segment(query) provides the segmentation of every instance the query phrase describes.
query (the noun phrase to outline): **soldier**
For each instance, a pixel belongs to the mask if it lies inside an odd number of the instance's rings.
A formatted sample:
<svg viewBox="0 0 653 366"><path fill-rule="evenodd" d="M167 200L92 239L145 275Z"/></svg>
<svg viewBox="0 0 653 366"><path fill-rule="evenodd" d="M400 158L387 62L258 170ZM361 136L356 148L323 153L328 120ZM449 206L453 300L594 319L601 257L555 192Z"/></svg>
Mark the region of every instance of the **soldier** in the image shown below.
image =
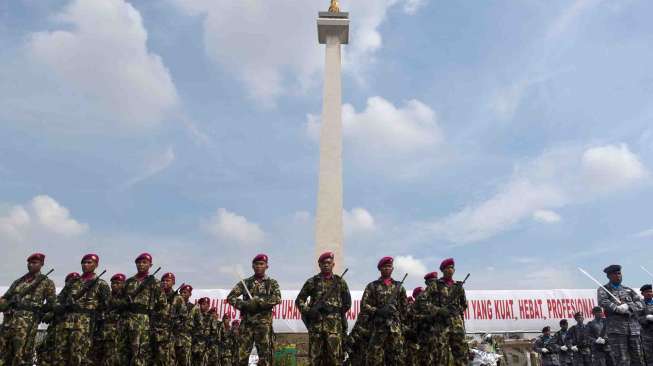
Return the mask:
<svg viewBox="0 0 653 366"><path fill-rule="evenodd" d="M123 321L124 314L127 306L127 300L124 292L126 277L123 273L117 273L111 277L110 281L111 285L111 294L108 301L108 306L105 315L101 336L102 342L101 353L102 355L100 364L104 366L118 366L126 364L127 345L123 335L124 328Z"/></svg>
<svg viewBox="0 0 653 366"><path fill-rule="evenodd" d="M300 291L295 301L295 305L300 311L309 333L309 364L316 366L341 365L344 360L343 342L348 330L343 328L343 320L351 306L351 296L346 282L340 276L333 274L334 260L334 253L326 252L319 256L318 261L320 273L308 279Z"/></svg>
<svg viewBox="0 0 653 366"><path fill-rule="evenodd" d="M550 326L545 326L542 331L542 335L538 337L534 343L533 347L534 351L540 354L541 360L542 360L541 365L544 366L561 366L558 356L559 348L560 347L555 338L551 336Z"/></svg>
<svg viewBox="0 0 653 366"><path fill-rule="evenodd" d="M38 325L41 320L41 315L46 308L51 308L55 300L55 286L52 280L40 273L44 263L45 255L40 253L34 253L27 258L27 265L28 273L13 282L7 291L0 299L0 311L4 312L3 329L0 352L0 366L13 366L32 365L35 351L35 341Z"/></svg>
<svg viewBox="0 0 653 366"><path fill-rule="evenodd" d="M219 317L218 313L217 308L214 307L209 310L212 319L211 322L211 331L210 340L208 346L208 361L207 365L220 365L220 354L222 350L221 342L224 332L224 328L223 323Z"/></svg>
<svg viewBox="0 0 653 366"><path fill-rule="evenodd" d="M281 302L281 294L277 281L268 277L266 273L268 266L268 256L264 254L257 254L252 261L254 275L236 284L227 297L229 304L240 310L243 320L240 326L238 361L238 366L247 366L252 346L256 347L259 358L259 365L265 366L272 365L274 340L274 335L272 325L272 309ZM254 297L249 298L247 291Z"/></svg>
<svg viewBox="0 0 653 366"><path fill-rule="evenodd" d="M412 297L408 300L405 332L406 350L406 366L416 366L423 365L421 357L422 351L420 348L420 327L422 323L421 315L418 311L416 303L418 296L424 291L424 287L417 287L413 289Z"/></svg>
<svg viewBox="0 0 653 366"><path fill-rule="evenodd" d="M220 366L233 366L233 342L231 330L231 317L229 313L224 313L222 320L222 325L223 329L222 336L220 342Z"/></svg>
<svg viewBox="0 0 653 366"><path fill-rule="evenodd" d="M57 341L57 334L61 334L62 330L61 328L64 317L63 302L70 290L71 284L72 283L80 278L80 274L76 272L71 272L65 278L65 285L61 292L57 295L53 309L44 315L43 322L48 324L45 338L38 348L38 361L39 366L48 366L55 365L55 356Z"/></svg>
<svg viewBox="0 0 653 366"><path fill-rule="evenodd" d="M572 326L567 334L568 342L571 346L571 350L573 353L573 360L574 366L592 366L591 351L591 342L589 334L589 328L584 323L584 318L582 312L579 311L574 314L574 318L576 322L576 325Z"/></svg>
<svg viewBox="0 0 653 366"><path fill-rule="evenodd" d="M365 289L361 301L361 310L370 316L372 324L367 361L367 365L387 365L398 366L404 364L404 337L403 326L405 319L407 301L406 292L401 283L392 279L393 257L384 257L378 262L377 267L381 274L380 278L368 284Z"/></svg>
<svg viewBox="0 0 653 366"><path fill-rule="evenodd" d="M240 336L240 324L241 326L240 320L236 319L231 322L230 336L232 344L232 348L231 351L233 356L232 359L232 365L237 366L239 361L239 357L240 342L239 344Z"/></svg>
<svg viewBox="0 0 653 366"><path fill-rule="evenodd" d="M646 364L648 366L653 366L653 288L651 284L641 286L640 291L644 299L644 309L639 318L640 324L642 325L641 334L642 347Z"/></svg>
<svg viewBox="0 0 653 366"><path fill-rule="evenodd" d="M178 366L191 366L192 340L192 316L194 305L189 300L193 289L191 285L185 284L180 289L180 296L174 299L171 310L171 315L175 337L175 361Z"/></svg>
<svg viewBox="0 0 653 366"><path fill-rule="evenodd" d="M437 279L434 286L431 286L434 294L441 306L440 310L440 314L447 319L447 325L442 332L443 343L449 346L453 363L454 366L466 366L468 363L469 351L468 346L465 340L465 334L464 313L467 308L467 302L463 282L454 280L453 276L455 272L455 262L453 258L447 258L441 262L440 269L443 275L442 279ZM443 350L442 354L446 354L446 350Z"/></svg>
<svg viewBox="0 0 653 366"><path fill-rule="evenodd" d="M632 289L622 285L621 265L611 265L603 269L609 280L607 284L597 290L598 303L603 308L606 318L607 334L609 338L613 357L616 365L644 365L640 337L640 331L641 327L638 320L638 315L644 310L644 306L638 294ZM613 295L611 297L607 290ZM620 300L615 300L613 296Z"/></svg>
<svg viewBox="0 0 653 366"><path fill-rule="evenodd" d="M161 287L166 299L166 304L165 308L161 313L162 317L155 317L152 324L155 349L156 349L155 361L155 365L160 366L169 366L174 364L174 342L171 330L171 308L177 294L173 289L176 279L173 273L167 272L161 278Z"/></svg>
<svg viewBox="0 0 653 366"><path fill-rule="evenodd" d="M563 366L572 365L573 361L573 357L571 347L569 343L568 334L568 322L565 318L559 321L560 330L555 333L554 337L560 349L558 354L560 365Z"/></svg>
<svg viewBox="0 0 653 366"><path fill-rule="evenodd" d="M149 271L152 265L152 256L147 253L142 253L135 260L137 274L126 280L125 287L125 293L128 303L125 318L125 334L128 347L128 360L130 366L147 366L151 361L151 353L150 322L151 318L161 317L165 314L166 300L159 282Z"/></svg>
<svg viewBox="0 0 653 366"><path fill-rule="evenodd" d="M435 282L438 278L438 272L435 271L427 273L424 277L426 287L428 287L430 284Z"/></svg>
<svg viewBox="0 0 653 366"><path fill-rule="evenodd" d="M192 366L203 366L207 364L210 343L211 331L212 317L209 312L210 304L210 299L207 297L203 297L198 300L198 305L194 310L192 315L193 325Z"/></svg>
<svg viewBox="0 0 653 366"><path fill-rule="evenodd" d="M363 313L359 313L351 332L350 332L345 343L345 350L348 356L345 365L350 366L366 366L366 361L367 349L369 337L371 333L371 323L367 314Z"/></svg>
<svg viewBox="0 0 653 366"><path fill-rule="evenodd" d="M601 307L597 306L592 309L594 319L588 323L588 333L591 343L592 357L593 365L598 366L612 366L613 364L609 345L607 343L606 322L604 317L603 319L603 312Z"/></svg>
<svg viewBox="0 0 653 366"><path fill-rule="evenodd" d="M95 254L87 254L80 260L83 273L79 279L71 283L70 290L64 300L65 310L61 335L57 338L57 364L78 366L92 364L91 353L97 322L102 316L107 307L110 294L110 289L107 283L94 273L99 263L99 257Z"/></svg>

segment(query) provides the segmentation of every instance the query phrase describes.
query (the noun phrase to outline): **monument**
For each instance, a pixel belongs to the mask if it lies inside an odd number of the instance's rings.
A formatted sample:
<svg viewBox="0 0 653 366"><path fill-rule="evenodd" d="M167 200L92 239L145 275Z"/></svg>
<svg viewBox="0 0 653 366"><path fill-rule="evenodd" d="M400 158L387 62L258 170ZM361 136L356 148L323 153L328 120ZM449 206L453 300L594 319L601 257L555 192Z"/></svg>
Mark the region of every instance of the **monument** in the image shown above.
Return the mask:
<svg viewBox="0 0 653 366"><path fill-rule="evenodd" d="M323 107L321 120L319 169L319 176L315 228L315 246L317 255L327 251L335 252L336 271L340 272L344 262L343 198L342 177L342 127L341 44L348 44L349 38L349 20L348 13L340 11L338 1L332 0L328 12L319 12L317 20L318 36L319 44L326 44L323 95Z"/></svg>

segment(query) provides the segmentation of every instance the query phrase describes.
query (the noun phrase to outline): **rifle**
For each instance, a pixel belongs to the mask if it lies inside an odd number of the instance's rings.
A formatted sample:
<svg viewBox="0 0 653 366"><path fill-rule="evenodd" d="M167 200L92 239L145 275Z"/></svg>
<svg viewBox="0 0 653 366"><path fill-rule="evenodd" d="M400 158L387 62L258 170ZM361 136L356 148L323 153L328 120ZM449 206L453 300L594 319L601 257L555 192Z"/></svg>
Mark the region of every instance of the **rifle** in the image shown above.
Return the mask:
<svg viewBox="0 0 653 366"><path fill-rule="evenodd" d="M382 310L382 314L380 314L380 318L384 319L390 322L391 309L396 306L397 301L401 290L406 279L408 274L406 273L403 277L399 284L396 288L390 299L380 310Z"/></svg>
<svg viewBox="0 0 653 366"><path fill-rule="evenodd" d="M308 330L311 323L317 316L316 312L321 313L327 310L325 301L330 297L335 290L340 288L339 283L334 283L329 289L329 290L322 295L313 305L307 314L301 314L301 319ZM340 277L342 280L348 271L348 267L343 272ZM313 314L311 315L311 311Z"/></svg>
<svg viewBox="0 0 653 366"><path fill-rule="evenodd" d="M16 294L14 290L12 293L6 295L6 298L10 298L7 302L0 307L0 311L4 312L10 309L16 305L22 298L31 293L55 270L51 268L51 270L41 277L39 277L31 284Z"/></svg>
<svg viewBox="0 0 653 366"><path fill-rule="evenodd" d="M133 293L128 295L128 299L130 303L133 302L133 297L137 296L138 295L150 284L153 279L155 279L155 275L161 270L161 267L158 267L155 272L147 277L139 286Z"/></svg>
<svg viewBox="0 0 653 366"><path fill-rule="evenodd" d="M74 303L81 299L83 297L98 283L101 278L107 271L103 270L96 278L84 285L84 286L80 292L74 296L72 296L72 302Z"/></svg>
<svg viewBox="0 0 653 366"><path fill-rule="evenodd" d="M185 286L185 283L182 283L174 292L175 296L177 294L179 294L179 292L181 289L181 288Z"/></svg>

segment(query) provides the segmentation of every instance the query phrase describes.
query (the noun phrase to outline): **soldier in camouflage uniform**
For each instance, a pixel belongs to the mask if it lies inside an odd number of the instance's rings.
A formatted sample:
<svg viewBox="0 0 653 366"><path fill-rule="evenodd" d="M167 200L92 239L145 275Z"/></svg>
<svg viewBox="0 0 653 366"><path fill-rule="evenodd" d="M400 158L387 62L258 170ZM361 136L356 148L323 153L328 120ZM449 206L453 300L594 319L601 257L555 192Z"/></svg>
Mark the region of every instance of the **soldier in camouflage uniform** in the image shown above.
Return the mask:
<svg viewBox="0 0 653 366"><path fill-rule="evenodd" d="M236 319L232 321L229 335L231 342L232 347L231 349L232 357L231 361L231 365L237 366L239 362L240 338L240 333L241 325L240 320Z"/></svg>
<svg viewBox="0 0 653 366"><path fill-rule="evenodd" d="M613 364L610 346L609 347L607 336L606 320L603 316L603 312L601 307L595 306L592 311L594 319L588 323L588 333L591 342L592 360L594 366L612 366Z"/></svg>
<svg viewBox="0 0 653 366"><path fill-rule="evenodd" d="M542 331L543 334L536 339L533 346L533 350L539 354L541 358L541 366L561 366L558 355L559 349L559 346L555 337L551 336L550 326L545 326Z"/></svg>
<svg viewBox="0 0 653 366"><path fill-rule="evenodd" d="M55 286L52 280L41 274L41 269L44 264L45 255L38 252L27 257L27 265L28 273L13 282L7 291L0 299L0 311L4 312L2 340L0 342L0 366L15 366L32 365L35 351L35 340L38 326L45 309L52 307L55 301Z"/></svg>
<svg viewBox="0 0 653 366"><path fill-rule="evenodd" d="M418 366L423 365L421 355L424 350L420 350L420 328L423 322L422 316L418 310L416 300L425 289L422 287L416 287L412 293L412 297L409 299L407 307L406 327L405 331L406 347L406 366Z"/></svg>
<svg viewBox="0 0 653 366"><path fill-rule="evenodd" d="M107 307L110 294L110 289L107 283L94 274L99 262L99 257L95 254L87 254L82 258L81 265L83 273L80 278L71 283L69 292L64 300L65 312L61 334L57 338L57 354L56 363L60 365L73 366L88 365L92 364L92 357L91 350L93 346L94 333L97 322L102 316Z"/></svg>
<svg viewBox="0 0 653 366"><path fill-rule="evenodd" d="M351 296L346 282L340 276L333 274L334 260L334 252L325 252L318 259L318 264L320 268L320 273L308 279L300 291L295 301L295 305L300 311L307 327L309 335L309 365L318 366L341 365L344 359L343 343L348 330L344 327L347 321L342 321L351 307Z"/></svg>
<svg viewBox="0 0 653 366"><path fill-rule="evenodd" d="M565 318L559 321L560 329L555 333L554 337L560 349L558 354L559 360L561 366L568 366L572 365L573 361L573 356L571 348L568 337L568 322Z"/></svg>
<svg viewBox="0 0 653 366"><path fill-rule="evenodd" d="M446 349L446 356L450 353L443 335L445 320L438 315L441 306L436 303L437 295L432 298L428 295L437 289L436 282L438 278L438 272L434 271L426 274L424 277L426 287L421 295L415 298L414 308L417 316L420 320L417 325L417 329L420 351L420 365L437 365L440 361L444 363L446 359L442 354ZM430 286L432 289L428 290Z"/></svg>
<svg viewBox="0 0 653 366"><path fill-rule="evenodd" d="M609 280L607 284L597 290L598 303L603 309L606 316L606 326L614 361L616 366L629 365L643 365L644 362L640 338L640 332L641 328L638 317L644 309L644 305L639 296L633 289L622 285L621 265L611 265L603 269ZM618 302L606 292L608 291L620 301Z"/></svg>
<svg viewBox="0 0 653 366"><path fill-rule="evenodd" d="M156 317L152 319L153 336L154 346L156 350L155 361L155 365L160 366L170 366L174 364L174 340L171 331L172 322L171 313L172 305L178 295L173 289L176 279L173 273L167 272L161 278L161 282L162 290L166 299L166 304L165 308L161 313L161 317Z"/></svg>
<svg viewBox="0 0 653 366"><path fill-rule="evenodd" d="M252 264L254 275L244 280L245 285L254 298L250 299L242 282L238 282L227 296L228 302L241 312L243 320L240 326L238 361L238 366L247 366L252 345L256 346L259 357L259 365L265 366L272 365L274 347L274 336L272 324L272 309L281 302L281 294L277 281L268 277L265 273L268 267L268 255L260 254L254 257Z"/></svg>
<svg viewBox="0 0 653 366"><path fill-rule="evenodd" d="M207 364L209 353L209 347L211 342L212 330L212 316L209 312L210 304L210 300L207 296L198 300L198 305L194 310L192 316L193 331L192 332L193 337L192 354L192 366L204 366Z"/></svg>
<svg viewBox="0 0 653 366"><path fill-rule="evenodd" d="M381 277L366 286L361 301L361 310L370 316L372 324L367 360L367 364L372 366L383 365L399 366L404 364L404 337L403 326L405 319L407 301L406 292L399 282L392 279L393 257L384 257L378 262L377 267L381 273Z"/></svg>
<svg viewBox="0 0 653 366"><path fill-rule="evenodd" d="M589 329L585 323L584 325L584 318L582 312L579 311L574 314L574 318L577 324L570 328L567 335L568 343L571 347L571 351L573 352L573 360L574 366L592 366L591 351L591 341L589 335Z"/></svg>
<svg viewBox="0 0 653 366"><path fill-rule="evenodd" d="M103 325L101 332L101 352L100 364L104 366L119 366L127 364L127 346L124 335L124 316L127 305L127 300L124 292L126 277L124 274L118 273L111 277L111 294L108 301L108 306L105 315Z"/></svg>
<svg viewBox="0 0 653 366"><path fill-rule="evenodd" d="M359 313L355 323L345 343L345 350L348 356L345 365L350 366L366 366L366 361L367 347L369 342L369 338L371 333L371 323L367 314L363 313Z"/></svg>
<svg viewBox="0 0 653 366"><path fill-rule="evenodd" d="M173 332L175 336L175 357L176 365L181 366L191 366L192 340L192 316L194 305L189 300L193 290L192 286L185 284L180 289L180 296L174 298L171 310L171 315L173 326Z"/></svg>
<svg viewBox="0 0 653 366"><path fill-rule="evenodd" d="M214 307L209 310L209 312L212 318L211 325L211 330L210 341L208 347L208 361L207 365L220 365L221 356L222 348L222 341L224 333L224 327L223 323L219 317L218 313L217 308Z"/></svg>
<svg viewBox="0 0 653 366"><path fill-rule="evenodd" d="M127 358L130 366L148 366L152 359L150 318L163 317L166 306L166 300L159 282L149 271L152 265L152 256L146 252L137 257L135 261L137 270L137 274L126 280L125 291L128 303L125 318L125 334L128 347L128 353Z"/></svg>
<svg viewBox="0 0 653 366"><path fill-rule="evenodd" d="M221 339L220 340L220 366L233 366L233 343L231 329L231 318L229 314L225 313L222 319L222 326L223 330Z"/></svg>
<svg viewBox="0 0 653 366"><path fill-rule="evenodd" d="M646 364L648 366L653 366L653 288L651 284L646 284L639 289L644 299L644 309L639 316L639 321L642 327L641 332L642 347Z"/></svg>
<svg viewBox="0 0 653 366"><path fill-rule="evenodd" d="M50 366L55 365L56 356L55 356L57 340L57 334L61 334L62 330L62 323L64 319L64 314L63 299L65 299L70 290L71 284L80 278L80 274L76 272L71 272L65 278L65 285L57 297L53 309L44 315L43 322L48 324L45 337L44 339L38 348L38 361L39 366Z"/></svg>

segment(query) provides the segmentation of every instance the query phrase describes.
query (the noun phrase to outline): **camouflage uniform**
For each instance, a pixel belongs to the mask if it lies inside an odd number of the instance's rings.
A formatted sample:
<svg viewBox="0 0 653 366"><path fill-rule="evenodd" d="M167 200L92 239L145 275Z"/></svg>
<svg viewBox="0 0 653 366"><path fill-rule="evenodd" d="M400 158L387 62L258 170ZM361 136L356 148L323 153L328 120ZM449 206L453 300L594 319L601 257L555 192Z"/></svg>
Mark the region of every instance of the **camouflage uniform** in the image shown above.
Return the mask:
<svg viewBox="0 0 653 366"><path fill-rule="evenodd" d="M222 329L222 335L220 341L220 366L231 366L234 364L233 361L234 355L233 351L234 345L234 336L233 331L230 327L228 330L223 321Z"/></svg>
<svg viewBox="0 0 653 366"><path fill-rule="evenodd" d="M648 320L646 315L653 315L653 300L645 300L643 306L644 304L644 309L641 314L639 318L640 323L642 326L641 330L641 334L642 348L644 353L646 364L648 366L653 366L653 321Z"/></svg>
<svg viewBox="0 0 653 366"><path fill-rule="evenodd" d="M40 315L43 311L45 302L47 307L52 306L55 300L55 287L53 281L39 273L34 276L27 274L14 281L2 298L14 304L4 312L2 339L0 351L0 366L13 366L32 365L35 351L35 341ZM19 299L19 293L30 287L35 281L40 281L36 287Z"/></svg>
<svg viewBox="0 0 653 366"><path fill-rule="evenodd" d="M241 281L237 283L226 298L230 304L240 310L243 318L239 331L238 346L238 366L247 366L250 353L253 343L256 347L259 358L259 365L265 366L272 365L274 338L272 323L272 309L281 302L281 294L277 281L266 276L261 279L251 276L244 281L254 299L249 299ZM240 295L247 299L239 299Z"/></svg>
<svg viewBox="0 0 653 366"><path fill-rule="evenodd" d="M353 366L366 366L366 358L368 342L371 332L371 323L369 320L369 316L363 313L359 313L358 317L349 335L345 344L345 349L348 357L344 365Z"/></svg>
<svg viewBox="0 0 653 366"><path fill-rule="evenodd" d="M224 327L222 321L218 318L217 313L212 313L211 331L210 340L208 348L208 365L214 366L215 365L220 365L221 355L223 348L222 344L222 340L224 333Z"/></svg>
<svg viewBox="0 0 653 366"><path fill-rule="evenodd" d="M420 357L420 345L418 333L418 327L420 324L420 316L413 298L411 298L407 306L407 310L405 330L406 352L406 366L418 366L422 365Z"/></svg>
<svg viewBox="0 0 653 366"><path fill-rule="evenodd" d="M70 365L75 366L92 364L91 353L92 344L96 323L108 306L110 291L109 285L101 279L94 283L95 275L84 280L78 279L71 283L69 293L66 299L63 299L66 311L62 323L62 333L58 335L56 347L57 351L56 361L58 365Z"/></svg>
<svg viewBox="0 0 653 366"><path fill-rule="evenodd" d="M182 297L172 290L167 293L163 292L166 299L166 304L159 316L152 319L153 339L156 351L155 360L155 365L160 366L170 366L174 364L174 341L172 331L172 305L177 297Z"/></svg>
<svg viewBox="0 0 653 366"><path fill-rule="evenodd" d="M640 331L641 327L638 320L638 315L644 310L644 306L638 294L632 289L622 285L614 286L608 282L604 287L619 299L623 303L628 305L628 313L622 314L617 311L618 304L602 287L597 290L598 303L603 309L606 316L606 326L614 361L616 366L627 365L644 365L640 336Z"/></svg>
<svg viewBox="0 0 653 366"><path fill-rule="evenodd" d="M573 362L575 366L592 366L591 351L591 341L589 335L589 327L585 324L576 324L569 329L567 336L568 341L567 343L578 349L573 354Z"/></svg>
<svg viewBox="0 0 653 366"><path fill-rule="evenodd" d="M418 343L419 350L418 365L439 365L441 360L445 360L443 353L444 348L449 354L448 347L443 337L445 320L438 315L441 306L435 302L437 297L430 298L430 292L427 290L418 296L412 306L413 312L414 330Z"/></svg>
<svg viewBox="0 0 653 366"><path fill-rule="evenodd" d="M611 351L608 341L606 324L606 320L603 318L596 318L588 323L588 333L591 343L592 361L594 366L609 366L613 365ZM596 343L599 338L605 340L604 344Z"/></svg>
<svg viewBox="0 0 653 366"><path fill-rule="evenodd" d="M166 305L166 299L161 289L160 282L152 276L141 277L137 275L127 279L125 286L125 290L128 300L127 310L124 321L126 341L128 345L128 354L127 358L131 366L147 366L151 361L152 346L150 335L151 331L150 324L150 318L163 317ZM144 283L143 290L136 294L137 289Z"/></svg>
<svg viewBox="0 0 653 366"><path fill-rule="evenodd" d="M368 284L364 291L361 302L361 309L371 317L372 326L367 358L368 365L387 365L398 366L404 364L404 337L403 326L405 319L407 299L405 290L402 285L397 295L397 289L400 285L400 282L392 280L386 285L383 279L379 279ZM385 306L394 302L394 307Z"/></svg>
<svg viewBox="0 0 653 366"><path fill-rule="evenodd" d="M193 330L192 333L193 338L192 351L192 366L204 366L208 364L209 350L213 342L213 317L208 311L203 313L200 309L200 306L196 306L193 312L192 317Z"/></svg>
<svg viewBox="0 0 653 366"><path fill-rule="evenodd" d="M64 300L68 295L70 291L72 281L68 281L62 290L57 296L52 310L45 314L43 321L48 324L45 337L44 339L38 348L38 356L39 366L46 366L55 365L56 355L57 336L63 332L63 322L65 317L64 308Z"/></svg>
<svg viewBox="0 0 653 366"><path fill-rule="evenodd" d="M557 342L556 337L540 335L536 340L533 346L533 350L539 354L541 358L541 366L561 366L558 354L560 345ZM545 348L548 352L543 352Z"/></svg>
<svg viewBox="0 0 653 366"><path fill-rule="evenodd" d="M183 297L179 296L174 298L171 308L171 315L173 326L175 353L175 361L177 366L191 366L192 339L192 329L193 325L192 320L192 315L194 307L194 304L185 301Z"/></svg>
<svg viewBox="0 0 653 366"><path fill-rule="evenodd" d="M300 291L295 301L295 305L300 311L306 322L309 334L309 357L311 365L337 365L342 363L344 359L343 348L343 341L347 333L345 315L351 307L351 296L346 282L340 276L334 275L328 278L318 274L307 280Z"/></svg>
<svg viewBox="0 0 653 366"><path fill-rule="evenodd" d="M127 363L127 346L124 334L124 318L127 305L127 300L124 294L112 293L108 302L108 306L105 315L101 333L101 365L106 366L119 366Z"/></svg>

